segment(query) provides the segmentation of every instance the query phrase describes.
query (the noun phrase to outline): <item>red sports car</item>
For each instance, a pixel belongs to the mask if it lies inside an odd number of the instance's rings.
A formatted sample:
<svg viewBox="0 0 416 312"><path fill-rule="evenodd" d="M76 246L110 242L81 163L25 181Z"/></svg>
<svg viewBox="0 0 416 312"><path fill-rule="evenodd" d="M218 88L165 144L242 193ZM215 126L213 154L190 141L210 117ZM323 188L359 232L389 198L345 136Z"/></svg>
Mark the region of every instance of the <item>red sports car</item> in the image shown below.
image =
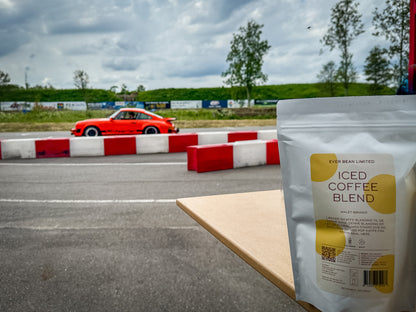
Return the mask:
<svg viewBox="0 0 416 312"><path fill-rule="evenodd" d="M92 136L107 135L130 134L146 134L169 133L178 133L179 131L172 122L176 118L164 118L158 115L142 109L130 108L124 108L112 114L109 118L89 119L77 122L75 128L71 129L71 134L78 136Z"/></svg>

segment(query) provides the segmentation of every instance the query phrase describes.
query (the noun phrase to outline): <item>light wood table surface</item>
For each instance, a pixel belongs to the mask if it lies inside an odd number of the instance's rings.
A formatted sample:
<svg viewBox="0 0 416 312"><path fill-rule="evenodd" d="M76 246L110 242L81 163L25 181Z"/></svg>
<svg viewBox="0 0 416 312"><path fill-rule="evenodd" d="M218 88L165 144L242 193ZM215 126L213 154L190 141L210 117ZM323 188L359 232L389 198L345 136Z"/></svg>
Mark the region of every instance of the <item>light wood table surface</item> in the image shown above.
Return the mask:
<svg viewBox="0 0 416 312"><path fill-rule="evenodd" d="M288 295L295 300L295 294L285 212L282 192L278 190L268 191L209 196L177 199L177 205L194 219L209 232L264 276ZM296 301L308 311L320 311L313 306L304 302Z"/></svg>

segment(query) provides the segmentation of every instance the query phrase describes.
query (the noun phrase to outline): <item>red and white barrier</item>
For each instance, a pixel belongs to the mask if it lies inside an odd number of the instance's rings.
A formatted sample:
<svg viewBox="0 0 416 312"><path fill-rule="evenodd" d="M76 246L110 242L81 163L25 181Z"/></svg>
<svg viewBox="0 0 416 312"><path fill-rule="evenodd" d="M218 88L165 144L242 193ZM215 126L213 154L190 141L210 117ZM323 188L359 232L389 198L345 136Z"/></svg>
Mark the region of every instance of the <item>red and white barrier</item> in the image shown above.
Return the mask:
<svg viewBox="0 0 416 312"><path fill-rule="evenodd" d="M179 134L169 134L126 136L94 137L68 138L42 139L24 139L0 140L0 159L27 158L70 157L93 156L101 156L133 154L167 153L186 152L188 146L214 144L220 144L245 140L255 140L258 138L277 138L277 130L263 130L261 131L221 132L187 133ZM242 153L249 152L245 147L241 147ZM237 154L240 153L237 148Z"/></svg>
<svg viewBox="0 0 416 312"><path fill-rule="evenodd" d="M70 140L66 138L61 139L50 139L36 140L35 142L36 158L40 158L63 157L70 157Z"/></svg>
<svg viewBox="0 0 416 312"><path fill-rule="evenodd" d="M205 172L253 166L265 165L280 164L280 160L277 140L257 140L255 141L241 141L233 143L208 145L202 146L191 146L187 148L188 166L188 170L194 170L198 172Z"/></svg>
<svg viewBox="0 0 416 312"><path fill-rule="evenodd" d="M104 156L104 141L102 137L88 137L86 138L76 138L78 139L72 138L70 140L70 157L91 156Z"/></svg>
<svg viewBox="0 0 416 312"><path fill-rule="evenodd" d="M18 140L2 140L1 145L2 159L15 158L36 158L35 140L31 139L20 139Z"/></svg>
<svg viewBox="0 0 416 312"><path fill-rule="evenodd" d="M136 137L136 154L144 154L165 153L169 153L169 134L160 134L158 135L140 135Z"/></svg>

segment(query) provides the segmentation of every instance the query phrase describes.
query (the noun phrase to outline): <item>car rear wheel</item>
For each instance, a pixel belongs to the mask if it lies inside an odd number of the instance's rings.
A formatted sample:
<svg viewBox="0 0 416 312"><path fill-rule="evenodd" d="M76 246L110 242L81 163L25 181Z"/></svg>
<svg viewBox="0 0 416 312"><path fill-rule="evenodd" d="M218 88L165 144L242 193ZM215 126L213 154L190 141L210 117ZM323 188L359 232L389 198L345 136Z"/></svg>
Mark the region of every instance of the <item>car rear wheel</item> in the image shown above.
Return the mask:
<svg viewBox="0 0 416 312"><path fill-rule="evenodd" d="M156 134L160 133L159 129L157 127L153 126L149 126L145 128L143 132L145 134Z"/></svg>
<svg viewBox="0 0 416 312"><path fill-rule="evenodd" d="M94 126L91 126L87 127L84 131L84 136L93 136L91 137L95 136L99 136L100 134L100 132L98 128Z"/></svg>

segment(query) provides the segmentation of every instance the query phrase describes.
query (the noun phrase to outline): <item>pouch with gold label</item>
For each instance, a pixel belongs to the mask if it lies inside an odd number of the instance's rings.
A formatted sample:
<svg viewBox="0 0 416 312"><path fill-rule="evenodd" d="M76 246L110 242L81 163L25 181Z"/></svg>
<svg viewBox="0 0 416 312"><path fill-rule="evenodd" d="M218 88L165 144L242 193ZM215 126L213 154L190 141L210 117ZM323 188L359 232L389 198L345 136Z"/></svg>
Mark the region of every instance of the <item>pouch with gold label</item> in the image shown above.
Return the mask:
<svg viewBox="0 0 416 312"><path fill-rule="evenodd" d="M278 102L278 139L293 272L297 299L311 303L323 311L415 311L416 277L416 96L379 96L288 100Z"/></svg>

